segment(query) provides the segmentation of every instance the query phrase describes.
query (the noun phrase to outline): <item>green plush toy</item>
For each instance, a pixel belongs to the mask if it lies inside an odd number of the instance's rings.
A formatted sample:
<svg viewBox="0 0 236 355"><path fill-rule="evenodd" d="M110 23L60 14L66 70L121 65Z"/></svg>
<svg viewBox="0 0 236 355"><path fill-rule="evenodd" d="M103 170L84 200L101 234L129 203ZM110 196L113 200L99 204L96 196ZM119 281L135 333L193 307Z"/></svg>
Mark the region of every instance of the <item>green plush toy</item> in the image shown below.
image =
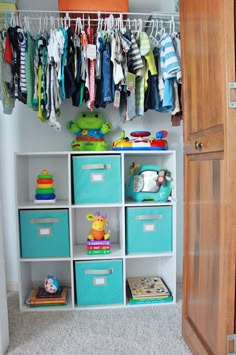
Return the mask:
<svg viewBox="0 0 236 355"><path fill-rule="evenodd" d="M79 151L101 151L108 150L109 144L103 140L103 136L108 133L112 130L112 126L111 122L105 122L101 114L99 113L88 112L86 113L79 113L75 122L70 120L67 124L67 129L76 135L76 139L71 143L72 150Z"/></svg>

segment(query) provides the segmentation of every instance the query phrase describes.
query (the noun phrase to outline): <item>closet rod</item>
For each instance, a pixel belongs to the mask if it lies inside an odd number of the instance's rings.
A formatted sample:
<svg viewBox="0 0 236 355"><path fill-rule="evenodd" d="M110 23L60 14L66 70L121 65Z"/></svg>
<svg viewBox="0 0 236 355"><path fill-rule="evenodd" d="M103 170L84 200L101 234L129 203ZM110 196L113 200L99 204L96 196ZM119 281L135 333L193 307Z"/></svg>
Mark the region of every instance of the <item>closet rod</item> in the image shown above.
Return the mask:
<svg viewBox="0 0 236 355"><path fill-rule="evenodd" d="M1 10L1 13L8 13L23 14L27 13L28 14L32 13L43 14L49 16L53 14L59 14L57 15L64 14L71 14L75 15L78 14L82 14L86 15L93 14L97 15L100 14L108 15L112 14L116 15L143 16L147 16L170 17L179 18L179 13L177 12L147 12L149 13L143 12L116 12L108 11L110 12L102 11L75 11L69 10L71 11L51 10L48 11L44 10L9 10L3 9L5 10Z"/></svg>

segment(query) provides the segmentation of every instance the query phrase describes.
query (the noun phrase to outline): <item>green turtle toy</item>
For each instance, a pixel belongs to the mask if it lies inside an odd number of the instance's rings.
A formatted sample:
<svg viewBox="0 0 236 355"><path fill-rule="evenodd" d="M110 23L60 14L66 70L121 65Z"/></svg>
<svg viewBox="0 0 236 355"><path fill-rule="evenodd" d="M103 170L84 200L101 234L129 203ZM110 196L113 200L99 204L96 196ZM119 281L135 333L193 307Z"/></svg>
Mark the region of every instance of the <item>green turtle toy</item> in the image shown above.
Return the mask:
<svg viewBox="0 0 236 355"><path fill-rule="evenodd" d="M112 130L112 126L111 122L105 122L101 114L97 113L87 112L89 113L79 113L75 122L70 120L67 124L67 129L71 132L75 134L76 136L75 140L71 144L72 150L79 151L101 151L108 150L109 144L104 140L103 136L108 133Z"/></svg>

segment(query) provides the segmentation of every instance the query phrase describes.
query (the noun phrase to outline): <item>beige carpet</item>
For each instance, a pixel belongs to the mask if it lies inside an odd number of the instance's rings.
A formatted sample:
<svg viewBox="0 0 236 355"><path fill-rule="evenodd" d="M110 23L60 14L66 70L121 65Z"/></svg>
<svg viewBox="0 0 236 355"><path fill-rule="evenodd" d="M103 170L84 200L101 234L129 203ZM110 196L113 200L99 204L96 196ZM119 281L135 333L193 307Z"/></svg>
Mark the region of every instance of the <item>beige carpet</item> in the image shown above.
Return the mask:
<svg viewBox="0 0 236 355"><path fill-rule="evenodd" d="M18 295L14 293L10 293L8 297L10 337L10 345L6 354L29 355L43 354L56 355L140 355L187 355L191 353L185 344L181 335L181 300L175 305L153 306L135 308L130 307L118 309L86 311L32 312L20 313L18 309Z"/></svg>

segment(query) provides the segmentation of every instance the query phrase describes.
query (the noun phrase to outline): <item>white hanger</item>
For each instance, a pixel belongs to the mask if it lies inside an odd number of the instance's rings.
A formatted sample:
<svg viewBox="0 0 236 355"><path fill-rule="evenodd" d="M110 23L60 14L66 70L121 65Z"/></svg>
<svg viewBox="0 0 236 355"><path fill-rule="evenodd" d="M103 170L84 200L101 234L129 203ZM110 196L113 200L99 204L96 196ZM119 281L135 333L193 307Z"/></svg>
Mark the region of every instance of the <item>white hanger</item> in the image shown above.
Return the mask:
<svg viewBox="0 0 236 355"><path fill-rule="evenodd" d="M130 31L131 28L131 25L130 18L127 18L126 21L126 29L127 27Z"/></svg>
<svg viewBox="0 0 236 355"><path fill-rule="evenodd" d="M75 34L79 34L82 29L82 22L80 17L77 17L76 20L75 30Z"/></svg>
<svg viewBox="0 0 236 355"><path fill-rule="evenodd" d="M174 16L172 16L172 20L171 18L173 30L172 35L173 39L176 35L176 31L175 24Z"/></svg>
<svg viewBox="0 0 236 355"><path fill-rule="evenodd" d="M48 24L48 17L45 16L43 22L43 32L47 30Z"/></svg>
<svg viewBox="0 0 236 355"><path fill-rule="evenodd" d="M55 18L52 16L50 16L50 23L51 29L55 30Z"/></svg>
<svg viewBox="0 0 236 355"><path fill-rule="evenodd" d="M101 29L101 12L98 11L97 16L97 22L98 20L97 25L97 31L98 33Z"/></svg>
<svg viewBox="0 0 236 355"><path fill-rule="evenodd" d="M137 32L137 19L133 19L132 22L132 23L134 27L134 31Z"/></svg>
<svg viewBox="0 0 236 355"><path fill-rule="evenodd" d="M154 38L154 36L153 35L155 22L153 18L150 22L151 24L151 31L149 35L150 38Z"/></svg>
<svg viewBox="0 0 236 355"><path fill-rule="evenodd" d="M87 19L88 25L89 29L91 24L90 20L90 16L88 14L88 21Z"/></svg>
<svg viewBox="0 0 236 355"><path fill-rule="evenodd" d="M143 21L140 17L137 22L138 22L138 32L142 32L143 26Z"/></svg>

